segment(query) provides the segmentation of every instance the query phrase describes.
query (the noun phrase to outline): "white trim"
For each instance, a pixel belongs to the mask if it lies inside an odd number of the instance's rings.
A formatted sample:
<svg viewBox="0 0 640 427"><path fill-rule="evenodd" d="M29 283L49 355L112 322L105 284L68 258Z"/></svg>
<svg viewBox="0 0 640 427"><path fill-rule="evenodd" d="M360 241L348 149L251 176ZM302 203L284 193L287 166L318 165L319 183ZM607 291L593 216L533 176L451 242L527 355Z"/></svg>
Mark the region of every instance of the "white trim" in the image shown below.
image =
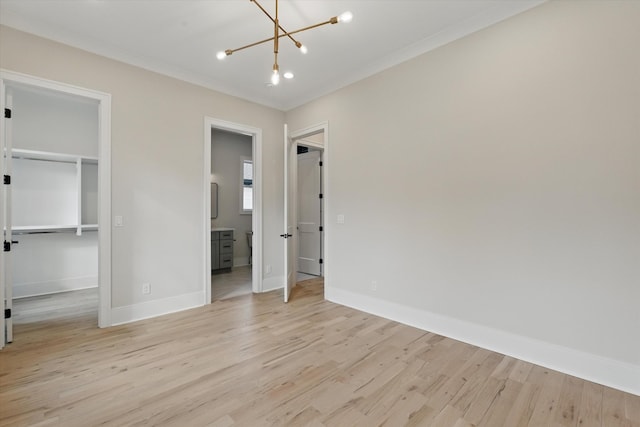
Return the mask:
<svg viewBox="0 0 640 427"><path fill-rule="evenodd" d="M447 27L435 34L403 48L397 50L370 63L365 66L343 74L341 77L322 85L317 85L297 97L294 101L286 102L282 106L283 111L289 111L314 100L372 76L452 42L489 27L540 5L549 0L522 0L507 2L497 2L496 6L466 20ZM257 98L254 102L261 102Z"/></svg>
<svg viewBox="0 0 640 427"><path fill-rule="evenodd" d="M98 101L99 129L98 152L98 182L99 194L98 221L99 227L98 232L99 298L98 321L99 328L111 326L111 225L111 95L106 93L16 72L0 69L0 77L4 82L8 81L78 96L84 98Z"/></svg>
<svg viewBox="0 0 640 427"><path fill-rule="evenodd" d="M284 282L286 279L286 275L281 275L277 276L272 276L264 279L262 284L262 288L261 292L269 292L275 290L282 289Z"/></svg>
<svg viewBox="0 0 640 427"><path fill-rule="evenodd" d="M425 311L342 289L327 287L325 284L325 296L327 300L411 326L428 331L506 355L630 393L640 396L640 366L600 356L570 348L522 336L496 329Z"/></svg>
<svg viewBox="0 0 640 427"><path fill-rule="evenodd" d="M118 325L155 317L194 308L201 307L203 298L202 292L193 292L195 293L184 294L167 298L154 300L127 306L113 308L112 313L111 312L113 325Z"/></svg>
<svg viewBox="0 0 640 427"><path fill-rule="evenodd" d="M217 129L252 136L252 153L254 178L253 183L253 191L254 203L252 217L252 285L254 293L262 292L263 287L262 274L263 263L262 248L262 129L205 116L204 121L204 137L203 198L204 202L203 223L203 250L204 258L203 282L204 290L202 294L204 305L211 304L211 243L210 236L211 230L210 205L211 159L212 129Z"/></svg>
<svg viewBox="0 0 640 427"><path fill-rule="evenodd" d="M468 35L542 4L547 0L496 1L496 6L462 22L451 25L436 34L381 58L377 61L363 68L346 73L339 79L303 92L293 100L283 99L249 91L239 87L232 87L213 77L211 73L205 74L194 71L189 71L172 64L146 56L136 55L126 50L103 43L89 37L80 37L67 30L38 22L30 22L12 11L3 11L1 18L2 24L77 48L161 74L274 108L287 111L358 81Z"/></svg>
<svg viewBox="0 0 640 427"><path fill-rule="evenodd" d="M248 255L246 256L238 257L234 257L233 262L233 267L238 267L247 266L249 265L248 258L249 258Z"/></svg>
<svg viewBox="0 0 640 427"><path fill-rule="evenodd" d="M50 294L98 287L98 276L86 276L82 277L76 277L50 281L26 283L14 283L13 289L14 293L13 295L14 299L36 296L46 295Z"/></svg>
<svg viewBox="0 0 640 427"><path fill-rule="evenodd" d="M0 313L4 313L6 308L6 276L7 272L6 267L8 254L3 251L0 254ZM6 131L7 122L3 115L0 119L0 176L4 177L7 173L4 160ZM6 221L5 210L8 206L5 206L5 201L7 189L6 185L0 183L0 230L6 230ZM3 314L0 318L0 350L4 348L6 340L6 321ZM6 107L5 88L5 84L4 80L0 79L0 111L3 112ZM3 235L3 241L6 237L4 231L2 231Z"/></svg>

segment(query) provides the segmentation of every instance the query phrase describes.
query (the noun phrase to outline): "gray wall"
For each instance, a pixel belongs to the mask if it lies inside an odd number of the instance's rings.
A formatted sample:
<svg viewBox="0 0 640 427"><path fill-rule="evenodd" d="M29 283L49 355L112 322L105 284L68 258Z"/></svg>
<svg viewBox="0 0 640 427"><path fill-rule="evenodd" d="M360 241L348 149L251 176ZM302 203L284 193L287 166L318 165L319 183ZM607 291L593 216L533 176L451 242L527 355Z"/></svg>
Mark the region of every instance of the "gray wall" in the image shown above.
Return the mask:
<svg viewBox="0 0 640 427"><path fill-rule="evenodd" d="M471 330L505 332L516 343L541 343L543 349L568 349L626 370L634 382L640 371L639 311L640 289L640 167L640 50L640 2L610 1L551 2L402 64L285 114L292 131L327 120L330 124L327 193L326 262L327 294L358 301L373 311L384 304L429 320L435 316ZM122 306L201 290L202 254L202 118L206 115L264 129L264 257L276 277L282 275L282 165L283 113L0 26L0 62L4 68L107 92L113 94L113 213L125 216L125 226L113 232L113 305ZM559 368L592 377L589 367L560 364ZM137 289L142 281L152 282L153 295L143 297ZM344 225L334 222L338 214L346 215ZM536 358L523 351L521 358Z"/></svg>
<svg viewBox="0 0 640 427"><path fill-rule="evenodd" d="M242 158L252 159L252 137L213 129L212 133L211 170L218 185L218 218L211 221L212 227L229 227L235 229L234 260L234 265L248 265L249 250L245 233L252 230L252 215L240 214L240 182L242 174L241 163Z"/></svg>
<svg viewBox="0 0 640 427"><path fill-rule="evenodd" d="M75 97L42 90L36 92L18 87L12 87L14 113L12 118L13 130L13 147L22 149L70 154L94 157L98 157L98 108L97 103ZM3 61L2 67L6 68Z"/></svg>
<svg viewBox="0 0 640 427"><path fill-rule="evenodd" d="M636 392L640 392L640 244L640 6L640 2L561 1L548 3L288 112L285 120L294 131L325 120L330 122L327 201L328 219L326 238L327 295L381 313L392 304L414 314L414 324L425 324L424 319L445 319L442 324L463 324L458 335L465 335L469 325L483 327L488 334L503 332L549 349L570 349L596 365L601 357L613 368L632 374ZM345 214L345 224L336 224L336 215ZM568 368L582 374L577 362Z"/></svg>
<svg viewBox="0 0 640 427"><path fill-rule="evenodd" d="M282 176L283 158L281 152L284 116L282 112L223 94L9 28L0 25L0 63L2 68L112 94L112 215L123 215L125 226L112 229L112 302L114 309L143 304L161 306L167 298L202 302L205 258L203 254L204 228L204 116L211 117L262 129L264 173L263 186L263 236L264 264L272 266L271 277L283 276L282 243L278 236L282 227ZM151 283L151 295L142 295L142 283Z"/></svg>

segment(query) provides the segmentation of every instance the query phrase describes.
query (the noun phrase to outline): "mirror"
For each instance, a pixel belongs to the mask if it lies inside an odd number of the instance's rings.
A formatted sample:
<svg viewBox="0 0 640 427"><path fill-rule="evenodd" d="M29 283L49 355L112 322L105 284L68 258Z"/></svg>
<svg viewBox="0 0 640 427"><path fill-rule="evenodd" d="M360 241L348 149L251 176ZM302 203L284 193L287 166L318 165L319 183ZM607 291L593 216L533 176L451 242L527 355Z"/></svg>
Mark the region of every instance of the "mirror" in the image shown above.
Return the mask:
<svg viewBox="0 0 640 427"><path fill-rule="evenodd" d="M216 183L211 183L211 219L216 219L218 216L218 184Z"/></svg>

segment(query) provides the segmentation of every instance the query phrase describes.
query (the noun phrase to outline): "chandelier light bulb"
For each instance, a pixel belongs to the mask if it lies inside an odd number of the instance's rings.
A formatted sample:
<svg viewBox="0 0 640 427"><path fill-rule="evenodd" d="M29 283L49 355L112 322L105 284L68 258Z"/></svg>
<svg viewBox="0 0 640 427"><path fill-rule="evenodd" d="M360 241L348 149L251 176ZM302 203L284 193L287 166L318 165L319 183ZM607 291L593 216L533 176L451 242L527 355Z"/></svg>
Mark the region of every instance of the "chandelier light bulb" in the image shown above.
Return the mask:
<svg viewBox="0 0 640 427"><path fill-rule="evenodd" d="M324 21L295 30L291 31L285 30L280 23L278 12L278 0L275 0L275 19L259 4L259 0L251 0L269 19L274 25L274 36L233 49L229 49L222 51L216 53L216 57L221 60L239 51L268 42L273 42L273 51L274 57L273 72L270 78L270 82L269 86L277 86L280 82L280 76L278 64L279 44L279 39L285 37L292 41L302 54L308 54L308 48L293 37L293 35L325 25L333 25L339 23L348 23L352 21L353 15L350 11L346 11L335 17L335 15ZM294 77L292 72L288 71L283 74L284 79L291 79Z"/></svg>
<svg viewBox="0 0 640 427"><path fill-rule="evenodd" d="M279 84L280 80L280 75L278 71L279 70L273 70L273 73L271 77L271 83L275 86L277 86Z"/></svg>
<svg viewBox="0 0 640 427"><path fill-rule="evenodd" d="M353 16L352 12L348 11L346 11L344 12L338 16L338 22L343 23L348 23L352 21L353 20Z"/></svg>

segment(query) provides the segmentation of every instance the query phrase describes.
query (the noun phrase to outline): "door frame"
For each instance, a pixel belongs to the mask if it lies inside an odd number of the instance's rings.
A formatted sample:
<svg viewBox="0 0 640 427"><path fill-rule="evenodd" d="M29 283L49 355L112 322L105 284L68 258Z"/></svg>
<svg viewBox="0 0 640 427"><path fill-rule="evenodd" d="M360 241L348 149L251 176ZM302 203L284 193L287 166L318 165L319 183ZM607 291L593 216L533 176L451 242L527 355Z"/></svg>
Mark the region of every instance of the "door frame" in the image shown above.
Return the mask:
<svg viewBox="0 0 640 427"><path fill-rule="evenodd" d="M98 101L98 189L99 193L98 206L98 274L99 302L98 307L98 326L102 328L111 326L111 298L112 290L111 241L112 237L111 232L111 94L81 87L8 70L0 69L0 83L2 87L2 110L4 110L4 96L7 84L18 84L70 94ZM0 136L4 139L4 134Z"/></svg>
<svg viewBox="0 0 640 427"><path fill-rule="evenodd" d="M205 116L204 121L204 137L203 198L204 202L203 219L203 251L204 255L203 288L204 305L211 304L211 196L210 192L211 176L211 160L212 130L216 129L250 136L252 140L253 171L254 175L253 185L252 240L252 289L254 293L262 293L262 269L263 265L262 248L262 154L262 129L242 124Z"/></svg>
<svg viewBox="0 0 640 427"><path fill-rule="evenodd" d="M304 145L321 150L321 161L323 162L322 173L323 208L321 221L323 225L323 232L321 238L321 242L323 249L323 262L322 275L324 279L325 296L327 287L330 282L330 269L327 262L329 256L329 252L327 242L332 229L330 222L328 221L329 201L328 195L330 191L329 182L329 123L326 121L294 131L290 131L288 136L296 147L299 141ZM300 141L323 132L323 139L322 143L317 143L313 141ZM298 204L297 188L292 202ZM298 245L297 232L294 238L294 245Z"/></svg>

